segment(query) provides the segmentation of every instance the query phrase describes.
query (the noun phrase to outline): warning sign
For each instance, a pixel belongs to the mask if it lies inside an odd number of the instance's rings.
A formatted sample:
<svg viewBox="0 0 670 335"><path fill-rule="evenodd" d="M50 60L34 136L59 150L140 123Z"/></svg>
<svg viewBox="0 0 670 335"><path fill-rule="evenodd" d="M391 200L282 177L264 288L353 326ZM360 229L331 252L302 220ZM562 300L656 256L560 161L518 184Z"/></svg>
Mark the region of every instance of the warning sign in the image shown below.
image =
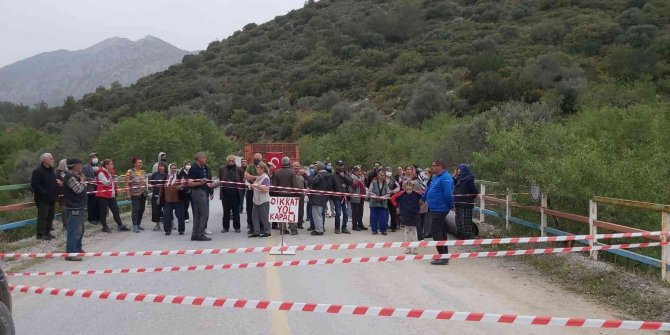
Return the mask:
<svg viewBox="0 0 670 335"><path fill-rule="evenodd" d="M298 222L298 218L300 198L298 197L271 197L270 201L269 216L269 222L277 222L296 223Z"/></svg>

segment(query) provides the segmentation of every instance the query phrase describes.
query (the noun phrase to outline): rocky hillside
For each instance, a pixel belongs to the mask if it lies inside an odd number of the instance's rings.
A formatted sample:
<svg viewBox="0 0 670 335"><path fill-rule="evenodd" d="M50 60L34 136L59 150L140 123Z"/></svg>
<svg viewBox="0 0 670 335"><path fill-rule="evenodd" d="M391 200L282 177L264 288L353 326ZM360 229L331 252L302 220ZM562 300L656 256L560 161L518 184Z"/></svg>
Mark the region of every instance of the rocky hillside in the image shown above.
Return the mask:
<svg viewBox="0 0 670 335"><path fill-rule="evenodd" d="M128 39L115 37L105 40L86 49L75 51L61 50L43 53L0 68L0 100L31 105L43 101L50 105L61 105L69 95L79 99L85 94L96 90L100 86L108 87L117 81L120 85L128 85L134 83L137 79L165 69L181 60L188 52L174 46L153 36L148 36L134 42Z"/></svg>

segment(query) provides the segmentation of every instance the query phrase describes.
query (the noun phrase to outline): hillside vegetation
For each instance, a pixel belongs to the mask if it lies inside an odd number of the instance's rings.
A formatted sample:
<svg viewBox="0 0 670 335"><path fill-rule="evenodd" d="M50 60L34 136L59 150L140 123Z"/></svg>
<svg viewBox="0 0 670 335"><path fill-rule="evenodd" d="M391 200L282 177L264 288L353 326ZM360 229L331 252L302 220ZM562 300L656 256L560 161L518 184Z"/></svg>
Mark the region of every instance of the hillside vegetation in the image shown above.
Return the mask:
<svg viewBox="0 0 670 335"><path fill-rule="evenodd" d="M663 0L427 0L421 1L321 0L260 25L251 23L225 40L211 42L201 54L185 56L180 64L144 78L132 86L98 90L78 100L70 99L61 107L0 105L5 130L0 137L2 166L0 182L16 182L25 177L19 169L34 165L39 150L50 149L59 154L81 154L93 149L121 161L120 166L126 167L130 156L139 153L151 160L154 152L166 150L172 159L188 159L189 146L179 146L171 156L170 149L202 125L211 138L199 138L194 142L221 159L221 146L233 148L250 141L299 140L305 161L326 158L369 164L378 159L388 164L415 163L426 166L433 157L445 157L450 163L471 162L478 177L502 181L513 189L524 190L534 182L555 195L554 204L567 210L584 211L588 198L596 194L667 203L670 198L670 113L667 98L670 94L670 2ZM658 225L637 213L635 225ZM227 139L211 133L217 126Z"/></svg>

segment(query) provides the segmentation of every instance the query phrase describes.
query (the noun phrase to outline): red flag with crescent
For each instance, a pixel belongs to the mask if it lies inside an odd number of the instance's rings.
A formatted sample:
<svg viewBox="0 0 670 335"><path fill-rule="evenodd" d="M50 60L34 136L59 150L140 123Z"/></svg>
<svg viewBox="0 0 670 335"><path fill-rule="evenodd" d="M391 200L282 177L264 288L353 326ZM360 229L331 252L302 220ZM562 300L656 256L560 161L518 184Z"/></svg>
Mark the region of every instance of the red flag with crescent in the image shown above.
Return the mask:
<svg viewBox="0 0 670 335"><path fill-rule="evenodd" d="M275 166L273 171L275 171L280 168L281 168L283 155L281 152L267 152L266 155L267 162L271 163Z"/></svg>

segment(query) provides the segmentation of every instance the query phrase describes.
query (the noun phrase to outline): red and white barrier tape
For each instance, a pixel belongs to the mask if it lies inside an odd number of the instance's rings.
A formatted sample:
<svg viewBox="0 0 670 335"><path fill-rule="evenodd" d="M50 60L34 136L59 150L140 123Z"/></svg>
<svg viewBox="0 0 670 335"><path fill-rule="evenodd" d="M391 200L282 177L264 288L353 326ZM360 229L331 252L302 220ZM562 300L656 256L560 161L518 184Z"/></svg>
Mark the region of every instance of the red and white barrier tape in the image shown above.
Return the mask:
<svg viewBox="0 0 670 335"><path fill-rule="evenodd" d="M661 246L670 244L670 242L650 242L644 243L577 247L565 248L552 248L475 252L444 254L420 255L380 256L362 257L333 258L268 262L256 262L229 264L162 267L114 269L86 270L42 272L7 273L7 275L13 277L62 276L143 273L176 272L245 269L272 267L288 267L341 264L377 263L449 259L480 258L546 254L551 254L594 251L600 250L627 249Z"/></svg>
<svg viewBox="0 0 670 335"><path fill-rule="evenodd" d="M201 255L253 253L265 253L279 251L312 251L335 250L372 249L448 246L466 246L533 243L573 241L582 240L628 238L648 237L670 235L669 232L656 231L656 232L622 233L609 234L587 235L554 236L546 237L518 237L487 239L455 240L445 241L390 242L368 243L324 244L277 247L252 247L208 249L142 251L117 251L74 253L0 253L0 259L19 258L56 258L72 256L83 257L116 257L149 256Z"/></svg>
<svg viewBox="0 0 670 335"><path fill-rule="evenodd" d="M525 325L591 328L623 329L632 330L670 330L670 323L650 321L611 320L520 315L468 312L460 312L444 310L417 309L389 307L378 307L358 305L325 304L282 301L251 300L219 297L168 295L122 292L68 289L29 286L23 285L10 285L10 290L15 293L107 300L210 307L301 312L383 317L406 318L429 320L444 320Z"/></svg>

